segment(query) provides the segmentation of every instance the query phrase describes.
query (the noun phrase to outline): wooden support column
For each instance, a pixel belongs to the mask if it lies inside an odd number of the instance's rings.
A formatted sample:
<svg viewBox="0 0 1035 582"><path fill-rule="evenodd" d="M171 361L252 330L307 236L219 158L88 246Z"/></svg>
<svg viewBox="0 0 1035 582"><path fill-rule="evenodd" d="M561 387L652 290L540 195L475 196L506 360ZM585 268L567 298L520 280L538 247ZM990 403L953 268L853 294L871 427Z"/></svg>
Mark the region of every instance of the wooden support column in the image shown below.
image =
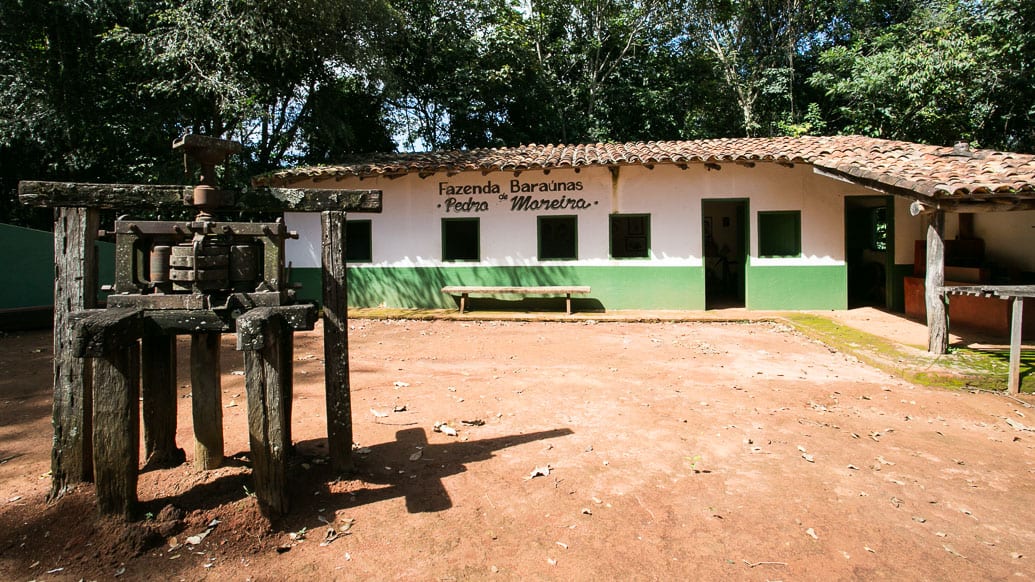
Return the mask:
<svg viewBox="0 0 1035 582"><path fill-rule="evenodd" d="M289 510L289 498L287 492L287 458L290 445L288 412L291 393L292 361L283 344L292 342L291 331L280 316L272 315L270 309L255 309L238 319L238 349L244 349L249 435L256 497L262 511L268 515L283 515Z"/></svg>
<svg viewBox="0 0 1035 582"><path fill-rule="evenodd" d="M284 421L284 439L287 454L293 453L293 446L291 425L292 417L293 385L293 367L294 355L292 330L288 329L280 342L281 354L281 359L285 364L286 373L281 373L280 382Z"/></svg>
<svg viewBox="0 0 1035 582"><path fill-rule="evenodd" d="M195 439L194 467L201 470L215 469L222 464L224 456L220 372L220 334L211 332L191 333L191 374L193 426Z"/></svg>
<svg viewBox="0 0 1035 582"><path fill-rule="evenodd" d="M139 459L139 419L138 412L140 387L139 370L140 348L135 340L128 343L113 342L106 346L103 356L94 359L94 378L97 389L93 404L94 476L99 511L105 515L119 515L128 519L134 517L137 501L136 493Z"/></svg>
<svg viewBox="0 0 1035 582"><path fill-rule="evenodd" d="M185 460L185 452L177 447L175 440L177 425L176 364L176 339L174 335L158 334L147 334L141 339L142 373L143 427L146 465L158 467L178 465Z"/></svg>
<svg viewBox="0 0 1035 582"><path fill-rule="evenodd" d="M92 409L91 360L73 356L70 314L95 307L97 291L95 237L99 227L98 210L68 207L55 210L54 249L55 282L54 291L53 363L54 373L52 423L54 431L51 460L51 498L60 497L70 485L93 479L91 432Z"/></svg>
<svg viewBox="0 0 1035 582"><path fill-rule="evenodd" d="M1019 394L1021 382L1020 379L1020 370L1021 348L1023 328L1023 311L1024 297L1015 296L1011 298L1012 305L1011 334L1008 387L1008 392L1012 394Z"/></svg>
<svg viewBox="0 0 1035 582"><path fill-rule="evenodd" d="M322 239L323 311L326 402L328 429L328 449L333 470L340 473L352 470L352 446L353 438L350 395L347 308L347 266L345 258L345 233L346 213L341 211L326 211L321 213Z"/></svg>
<svg viewBox="0 0 1035 582"><path fill-rule="evenodd" d="M948 323L948 316L945 302L940 292L940 288L944 285L944 256L945 252L944 237L944 229L945 215L943 210L937 210L930 214L930 223L927 231L925 296L927 323L929 334L929 352L937 354L947 354L949 341Z"/></svg>

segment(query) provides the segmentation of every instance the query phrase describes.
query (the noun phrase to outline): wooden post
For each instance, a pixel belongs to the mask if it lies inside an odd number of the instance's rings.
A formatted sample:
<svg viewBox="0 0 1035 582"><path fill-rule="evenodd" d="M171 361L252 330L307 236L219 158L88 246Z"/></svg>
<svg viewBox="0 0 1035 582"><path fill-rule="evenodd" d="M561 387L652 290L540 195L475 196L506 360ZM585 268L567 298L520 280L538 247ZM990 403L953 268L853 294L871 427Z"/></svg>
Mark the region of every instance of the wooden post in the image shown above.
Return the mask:
<svg viewBox="0 0 1035 582"><path fill-rule="evenodd" d="M291 427L293 391L293 367L294 355L292 330L288 329L280 342L281 350L281 359L285 364L285 372L281 374L280 379L284 424L284 440L286 444L286 452L289 454L293 452L292 433Z"/></svg>
<svg viewBox="0 0 1035 582"><path fill-rule="evenodd" d="M287 512L289 507L286 477L288 449L290 445L287 412L290 393L285 391L285 380L290 384L292 363L282 345L291 342L291 333L280 316L259 320L266 314L255 313L262 310L253 310L249 315L262 329L262 346L258 349L250 349L244 352L250 446L256 495L262 511L268 514L281 515Z"/></svg>
<svg viewBox="0 0 1035 582"><path fill-rule="evenodd" d="M949 344L948 319L946 305L939 290L944 284L944 225L945 215L943 210L937 210L930 215L930 222L927 232L927 238L925 296L927 323L929 334L929 352L937 354L947 354Z"/></svg>
<svg viewBox="0 0 1035 582"><path fill-rule="evenodd" d="M322 237L322 258L323 288L322 293L324 336L326 406L328 427L328 449L333 470L339 473L352 469L352 427L350 393L347 324L347 266L345 258L345 233L346 213L339 211L326 211L321 213Z"/></svg>
<svg viewBox="0 0 1035 582"><path fill-rule="evenodd" d="M107 515L119 515L132 519L137 503L136 491L139 460L139 394L140 390L139 365L140 350L136 341L125 343L113 343L106 346L104 356L94 359L95 384L98 388L93 404L94 475L98 507L101 513Z"/></svg>
<svg viewBox="0 0 1035 582"><path fill-rule="evenodd" d="M154 466L175 466L186 460L184 451L176 447L175 439L177 423L176 368L176 339L174 335L158 334L148 334L141 339L142 373L143 426L146 464Z"/></svg>
<svg viewBox="0 0 1035 582"><path fill-rule="evenodd" d="M191 374L193 426L195 438L194 456L194 467L203 470L218 468L222 464L224 456L224 444L222 428L222 414L219 353L220 347L220 334L216 332L191 333Z"/></svg>
<svg viewBox="0 0 1035 582"><path fill-rule="evenodd" d="M71 313L95 306L97 292L95 239L99 224L98 210L79 208L60 208L55 211L54 246L54 266L55 270L53 343L54 390L52 423L54 431L51 460L51 498L60 497L69 485L93 479L91 432L92 406L91 363L89 359L74 356L71 349L71 328L69 318Z"/></svg>
<svg viewBox="0 0 1035 582"><path fill-rule="evenodd" d="M1023 311L1024 297L1011 297L1012 307L1011 336L1009 368L1008 392L1012 394L1020 394L1020 369L1021 349L1023 326Z"/></svg>

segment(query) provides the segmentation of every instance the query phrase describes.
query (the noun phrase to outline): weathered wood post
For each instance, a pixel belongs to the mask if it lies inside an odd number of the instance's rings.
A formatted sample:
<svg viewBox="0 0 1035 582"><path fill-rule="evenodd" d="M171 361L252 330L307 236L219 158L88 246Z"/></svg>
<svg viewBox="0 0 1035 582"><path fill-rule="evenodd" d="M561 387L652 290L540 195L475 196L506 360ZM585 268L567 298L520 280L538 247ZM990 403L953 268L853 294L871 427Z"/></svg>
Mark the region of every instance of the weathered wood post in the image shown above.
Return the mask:
<svg viewBox="0 0 1035 582"><path fill-rule="evenodd" d="M333 470L339 473L352 470L352 432L349 371L347 305L347 265L345 257L345 237L346 213L341 211L325 211L321 213L322 239L323 314L326 404L328 428L328 448Z"/></svg>
<svg viewBox="0 0 1035 582"><path fill-rule="evenodd" d="M1020 394L1020 372L1021 348L1023 329L1023 312L1024 296L1015 296L1010 299L1012 304L1011 337L1008 388L1008 392L1012 394Z"/></svg>
<svg viewBox="0 0 1035 582"><path fill-rule="evenodd" d="M925 295L927 322L929 333L929 352L937 354L947 354L949 341L948 328L948 316L945 302L940 290L944 283L944 257L945 253L944 234L945 212L941 210L936 210L930 214L930 221L927 231Z"/></svg>
<svg viewBox="0 0 1035 582"><path fill-rule="evenodd" d="M97 292L95 239L99 226L98 210L78 207L63 207L55 210L54 245L54 265L55 269L53 355L54 374L52 423L54 431L51 461L51 498L59 497L71 484L93 480L91 428L92 408L91 362L87 359L75 357L71 349L71 333L69 316L75 312L95 307Z"/></svg>
<svg viewBox="0 0 1035 582"><path fill-rule="evenodd" d="M263 512L279 515L287 512L289 507L286 478L288 450L290 446L288 409L291 395L292 362L283 344L291 342L291 331L282 317L269 308L252 309L238 318L237 350L244 350L249 436L256 497Z"/></svg>
<svg viewBox="0 0 1035 582"><path fill-rule="evenodd" d="M145 462L150 465L159 466L171 466L181 464L185 458L184 451L176 447L177 409L176 384L176 343L175 334L147 334L141 339L142 377L142 408L145 454Z"/></svg>
<svg viewBox="0 0 1035 582"><path fill-rule="evenodd" d="M94 360L95 385L103 388L95 394L94 409L93 435L96 457L95 474L98 508L102 514L112 514L132 518L137 504L137 487L139 464L139 421L138 412L140 388L139 369L140 350L136 340L126 344L112 342L105 346L104 355Z"/></svg>
<svg viewBox="0 0 1035 582"><path fill-rule="evenodd" d="M214 469L222 464L224 457L224 444L222 428L221 373L219 353L220 345L220 332L197 332L191 334L191 369L192 413L195 442L194 452L195 456L194 467L200 470Z"/></svg>

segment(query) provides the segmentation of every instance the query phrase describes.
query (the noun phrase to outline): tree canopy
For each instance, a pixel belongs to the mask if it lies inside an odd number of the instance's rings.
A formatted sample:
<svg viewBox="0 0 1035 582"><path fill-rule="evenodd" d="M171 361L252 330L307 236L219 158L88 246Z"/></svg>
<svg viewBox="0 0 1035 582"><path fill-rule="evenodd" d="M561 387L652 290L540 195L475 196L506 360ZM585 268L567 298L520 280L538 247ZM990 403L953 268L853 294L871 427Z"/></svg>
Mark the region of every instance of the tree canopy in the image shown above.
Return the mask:
<svg viewBox="0 0 1035 582"><path fill-rule="evenodd" d="M465 148L503 145L847 133L941 144L967 139L981 147L1035 152L1035 3L1015 0L475 0L0 0L0 221L25 222L13 194L20 178L183 183L182 167L168 149L172 139L187 131L231 138L246 144L236 179L286 165L336 162L351 154L402 149Z"/></svg>

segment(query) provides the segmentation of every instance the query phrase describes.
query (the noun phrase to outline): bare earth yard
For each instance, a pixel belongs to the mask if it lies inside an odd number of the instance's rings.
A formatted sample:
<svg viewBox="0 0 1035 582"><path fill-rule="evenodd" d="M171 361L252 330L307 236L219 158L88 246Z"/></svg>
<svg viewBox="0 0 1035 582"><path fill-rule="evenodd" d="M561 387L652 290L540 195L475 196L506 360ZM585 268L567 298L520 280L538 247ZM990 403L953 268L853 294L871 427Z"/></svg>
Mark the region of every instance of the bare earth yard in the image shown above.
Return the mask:
<svg viewBox="0 0 1035 582"><path fill-rule="evenodd" d="M207 473L193 470L186 343L181 343L178 445L187 451L188 465L141 473L139 494L148 519L129 525L97 518L90 484L48 505L52 342L48 332L0 337L0 580L158 579L217 580L389 579L654 580L949 579L1030 578L1035 576L1035 486L1035 410L1001 396L915 387L776 324L416 321L353 320L350 334L357 471L337 480L323 461L325 428L320 331L297 335L291 516L269 523L257 511L248 468L243 366L230 337L225 338L223 395L227 466ZM438 421L457 429L457 437L433 430Z"/></svg>

